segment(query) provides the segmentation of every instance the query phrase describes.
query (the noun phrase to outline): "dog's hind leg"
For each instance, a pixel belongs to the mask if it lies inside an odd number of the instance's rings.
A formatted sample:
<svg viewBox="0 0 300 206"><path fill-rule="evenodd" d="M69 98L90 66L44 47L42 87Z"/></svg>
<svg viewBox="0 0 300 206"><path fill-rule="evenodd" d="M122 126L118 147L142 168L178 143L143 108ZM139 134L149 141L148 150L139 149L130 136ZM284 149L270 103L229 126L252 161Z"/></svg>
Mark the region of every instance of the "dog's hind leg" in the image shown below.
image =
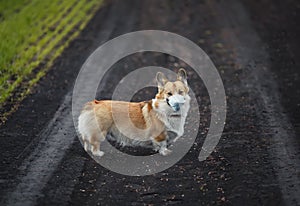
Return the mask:
<svg viewBox="0 0 300 206"><path fill-rule="evenodd" d="M84 140L83 139L84 146L84 150L87 151L88 151L88 145L89 147L88 142L89 141Z"/></svg>
<svg viewBox="0 0 300 206"><path fill-rule="evenodd" d="M84 145L84 149L87 153L88 150L89 144L89 142L85 135L81 135L83 144Z"/></svg>
<svg viewBox="0 0 300 206"><path fill-rule="evenodd" d="M94 135L91 139L91 150L93 155L98 156L100 157L104 155L104 152L100 150L100 145L103 140L104 142L107 133L106 131L102 131L99 136L99 133L98 135Z"/></svg>

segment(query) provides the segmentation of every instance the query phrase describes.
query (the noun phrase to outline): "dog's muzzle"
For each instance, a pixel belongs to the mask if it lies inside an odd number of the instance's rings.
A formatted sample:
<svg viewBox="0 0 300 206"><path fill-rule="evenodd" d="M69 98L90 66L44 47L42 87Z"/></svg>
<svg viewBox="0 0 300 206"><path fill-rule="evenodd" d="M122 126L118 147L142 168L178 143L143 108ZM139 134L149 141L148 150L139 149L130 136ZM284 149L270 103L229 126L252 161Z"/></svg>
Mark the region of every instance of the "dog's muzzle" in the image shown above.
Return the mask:
<svg viewBox="0 0 300 206"><path fill-rule="evenodd" d="M178 112L179 111L181 106L185 103L185 98L183 96L179 95L175 95L171 96L172 97L166 99L167 104L176 112Z"/></svg>

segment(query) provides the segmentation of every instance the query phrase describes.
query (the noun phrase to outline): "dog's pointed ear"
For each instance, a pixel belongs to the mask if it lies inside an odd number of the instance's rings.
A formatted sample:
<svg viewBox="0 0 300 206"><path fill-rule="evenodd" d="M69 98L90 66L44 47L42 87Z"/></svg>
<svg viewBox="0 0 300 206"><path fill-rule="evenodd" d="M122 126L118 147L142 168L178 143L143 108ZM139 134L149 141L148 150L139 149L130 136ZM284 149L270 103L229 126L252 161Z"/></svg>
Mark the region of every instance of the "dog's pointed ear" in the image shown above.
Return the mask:
<svg viewBox="0 0 300 206"><path fill-rule="evenodd" d="M159 72L158 72L156 76L156 79L158 84L158 88L160 89L164 87L164 86L168 81L168 80L163 73Z"/></svg>
<svg viewBox="0 0 300 206"><path fill-rule="evenodd" d="M180 68L177 74L177 80L182 81L186 86L187 84L187 76L186 71L182 68Z"/></svg>

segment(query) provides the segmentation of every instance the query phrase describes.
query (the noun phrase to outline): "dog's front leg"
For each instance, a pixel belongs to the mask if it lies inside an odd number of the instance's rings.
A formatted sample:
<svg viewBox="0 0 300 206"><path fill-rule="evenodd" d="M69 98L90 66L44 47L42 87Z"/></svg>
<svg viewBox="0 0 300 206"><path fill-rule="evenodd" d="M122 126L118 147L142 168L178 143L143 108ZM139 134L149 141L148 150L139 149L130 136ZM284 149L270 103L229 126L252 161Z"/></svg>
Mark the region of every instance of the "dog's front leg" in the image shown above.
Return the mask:
<svg viewBox="0 0 300 206"><path fill-rule="evenodd" d="M178 134L173 141L174 142L176 142L181 136L182 135L179 136Z"/></svg>
<svg viewBox="0 0 300 206"><path fill-rule="evenodd" d="M159 153L164 156L169 155L172 151L167 148L167 141L166 140L161 142L160 143Z"/></svg>
<svg viewBox="0 0 300 206"><path fill-rule="evenodd" d="M177 135L176 138L172 141L175 142L183 135L184 131L184 127L183 126L179 129L180 130L176 132Z"/></svg>
<svg viewBox="0 0 300 206"><path fill-rule="evenodd" d="M183 116L180 123L179 129L176 131L175 132L177 135L175 139L172 141L175 142L184 134L184 129L185 121L187 116L185 115L183 115Z"/></svg>
<svg viewBox="0 0 300 206"><path fill-rule="evenodd" d="M152 140L154 147L154 149L160 153L161 155L165 156L171 153L172 151L167 148L167 132L165 131L163 132L158 136L156 137Z"/></svg>

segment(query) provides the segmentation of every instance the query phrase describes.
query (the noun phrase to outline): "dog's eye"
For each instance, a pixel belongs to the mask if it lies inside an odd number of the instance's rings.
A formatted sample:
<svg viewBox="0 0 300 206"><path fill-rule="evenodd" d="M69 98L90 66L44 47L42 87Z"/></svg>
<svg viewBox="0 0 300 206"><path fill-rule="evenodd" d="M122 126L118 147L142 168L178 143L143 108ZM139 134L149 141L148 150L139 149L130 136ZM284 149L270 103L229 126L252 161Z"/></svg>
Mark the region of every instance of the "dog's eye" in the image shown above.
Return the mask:
<svg viewBox="0 0 300 206"><path fill-rule="evenodd" d="M170 96L173 94L170 92L168 92L167 95Z"/></svg>
<svg viewBox="0 0 300 206"><path fill-rule="evenodd" d="M182 90L179 90L178 94L181 94L179 95L183 94L183 91Z"/></svg>

